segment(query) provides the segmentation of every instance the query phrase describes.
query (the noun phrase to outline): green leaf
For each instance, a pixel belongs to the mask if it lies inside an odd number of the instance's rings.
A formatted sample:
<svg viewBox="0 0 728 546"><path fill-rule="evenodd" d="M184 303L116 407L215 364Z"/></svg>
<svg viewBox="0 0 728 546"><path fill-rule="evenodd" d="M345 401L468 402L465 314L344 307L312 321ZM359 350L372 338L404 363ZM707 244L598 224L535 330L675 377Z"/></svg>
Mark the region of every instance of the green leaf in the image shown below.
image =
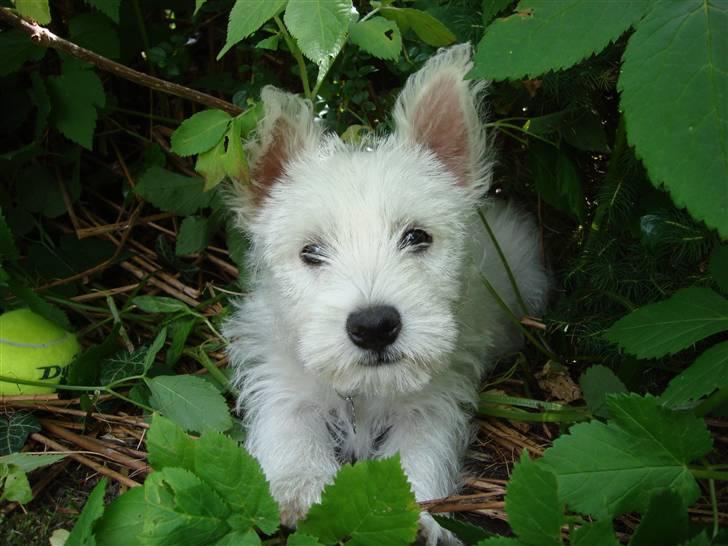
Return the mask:
<svg viewBox="0 0 728 546"><path fill-rule="evenodd" d="M143 173L135 189L139 195L162 210L182 215L190 215L201 209L209 206L212 197L211 193L203 191L203 183L200 178L183 176L153 165Z"/></svg>
<svg viewBox="0 0 728 546"><path fill-rule="evenodd" d="M196 318L192 317L182 317L170 323L169 327L171 342L165 356L166 365L172 366L177 363L182 354L187 340L196 322Z"/></svg>
<svg viewBox="0 0 728 546"><path fill-rule="evenodd" d="M29 96L31 100L36 107L37 111L34 136L36 140L40 139L46 127L51 108L50 98L44 81L37 72L32 72L31 75L32 88L29 92Z"/></svg>
<svg viewBox="0 0 728 546"><path fill-rule="evenodd" d="M571 546L620 546L619 542L615 536L611 520L603 520L597 522L584 524L573 531L571 535Z"/></svg>
<svg viewBox="0 0 728 546"><path fill-rule="evenodd" d="M351 26L350 33L351 42L355 44L365 51L378 58L395 61L399 58L402 45L401 35L398 27L396 23L383 17L372 17L374 18L359 22Z"/></svg>
<svg viewBox="0 0 728 546"><path fill-rule="evenodd" d="M181 468L167 467L149 475L144 484L144 493L146 505L142 539L156 546L194 546L211 543L227 534L230 528L226 521L230 514L230 509L220 498L214 490L189 471Z"/></svg>
<svg viewBox="0 0 728 546"><path fill-rule="evenodd" d="M528 453L524 450L520 460L514 467L507 490L505 501L505 508L512 528L521 541L530 544L561 546L561 527L564 523L564 508L558 497L556 476L529 458Z"/></svg>
<svg viewBox="0 0 728 546"><path fill-rule="evenodd" d="M652 546L659 545L664 546L677 545L688 538L688 516L687 509L678 494L670 490L658 491L651 499L647 509L630 542L630 546Z"/></svg>
<svg viewBox="0 0 728 546"><path fill-rule="evenodd" d="M276 503L271 494L266 479L258 462L233 440L216 432L205 432L195 445L194 457L196 474L215 490L232 509L236 516L236 530L245 531L257 527L267 534L272 534L278 529L280 518Z"/></svg>
<svg viewBox="0 0 728 546"><path fill-rule="evenodd" d="M52 76L47 79L48 88L52 101L52 121L55 127L69 139L90 150L92 145L97 116L97 108L105 106L106 99L102 83L94 71L86 69L76 69L67 70L65 65L61 76Z"/></svg>
<svg viewBox="0 0 728 546"><path fill-rule="evenodd" d="M0 456L0 464L4 464L14 466L25 472L30 472L36 469L53 464L64 458L65 454L39 454L17 453L12 453L8 455Z"/></svg>
<svg viewBox="0 0 728 546"><path fill-rule="evenodd" d="M171 136L171 150L181 156L187 156L204 152L210 150L220 141L227 130L231 119L230 115L220 110L212 109L199 112L184 121Z"/></svg>
<svg viewBox="0 0 728 546"><path fill-rule="evenodd" d="M0 35L0 49L3 53L0 57L0 76L5 76L20 69L24 63L32 61L39 61L45 55L46 49L35 44L26 33L18 29L11 28L3 31Z"/></svg>
<svg viewBox="0 0 728 546"><path fill-rule="evenodd" d="M104 495L106 490L107 482L107 478L102 478L92 491L87 500L85 505L74 526L64 546L96 546L96 541L94 535L94 525L104 512Z"/></svg>
<svg viewBox="0 0 728 546"><path fill-rule="evenodd" d="M223 163L223 159L225 155L225 141L221 140L213 148L198 155L195 164L195 171L203 177L204 182L203 191L208 191L218 185L225 177L225 167Z"/></svg>
<svg viewBox="0 0 728 546"><path fill-rule="evenodd" d="M483 0L482 6L483 22L484 26L488 25L502 12L512 4L514 3L514 0Z"/></svg>
<svg viewBox="0 0 728 546"><path fill-rule="evenodd" d="M179 300L173 298L161 296L137 296L132 299L132 303L142 310L149 313L176 313L180 312L189 313L190 309L187 304Z"/></svg>
<svg viewBox="0 0 728 546"><path fill-rule="evenodd" d="M597 421L573 425L567 435L561 435L545 453L540 462L556 474L561 499L573 510L601 518L631 511L644 511L652 494L659 489L670 488L681 496L687 506L699 497L699 489L688 467L689 463L710 451L712 447L711 439L703 420L686 413L674 412L659 405L653 396L621 395L609 395L608 406L613 418L607 425Z"/></svg>
<svg viewBox="0 0 728 546"><path fill-rule="evenodd" d="M178 255L187 255L197 253L205 249L209 243L210 236L208 219L200 216L189 216L183 220L178 235L177 233L175 252Z"/></svg>
<svg viewBox="0 0 728 546"><path fill-rule="evenodd" d="M98 385L100 372L98 363L118 352L119 344L118 333L122 323L116 323L110 333L101 344L90 346L74 358L67 368L67 379L69 384L87 386Z"/></svg>
<svg viewBox="0 0 728 546"><path fill-rule="evenodd" d="M412 8L397 8L389 6L380 8L380 13L388 19L395 21L403 33L410 28L414 31L418 38L428 45L435 47L439 47L451 44L456 41L455 35L441 22L427 12Z"/></svg>
<svg viewBox="0 0 728 546"><path fill-rule="evenodd" d="M154 414L146 439L149 463L156 470L160 470L166 467L178 467L193 471L195 467L195 442L179 427L167 418Z"/></svg>
<svg viewBox="0 0 728 546"><path fill-rule="evenodd" d="M0 417L0 456L8 455L21 450L30 434L41 431L41 427L37 420L32 414L25 412L15 412L6 417Z"/></svg>
<svg viewBox="0 0 728 546"><path fill-rule="evenodd" d="M226 224L226 245L231 258L241 272L246 270L246 257L249 246L248 240L241 230L236 227L234 222L231 218Z"/></svg>
<svg viewBox="0 0 728 546"><path fill-rule="evenodd" d="M434 518L440 526L454 533L460 539L470 544L474 544L479 541L490 537L491 533L480 527L468 522L459 520L452 518L433 514Z"/></svg>
<svg viewBox="0 0 728 546"><path fill-rule="evenodd" d="M51 22L51 15L48 0L13 0L16 8L20 14L33 20L42 25L45 25Z"/></svg>
<svg viewBox="0 0 728 546"><path fill-rule="evenodd" d="M527 546L519 540L514 538L500 537L495 537L493 538L489 538L478 543L476 546Z"/></svg>
<svg viewBox="0 0 728 546"><path fill-rule="evenodd" d="M260 49L264 49L268 50L277 51L280 39L279 33L274 35L270 36L259 41L255 46L256 48Z"/></svg>
<svg viewBox="0 0 728 546"><path fill-rule="evenodd" d="M0 496L0 501L17 502L21 504L26 504L32 500L33 496L32 491L25 472L17 467L10 467L4 477L1 469L0 472L0 485L2 485L2 490ZM0 462L0 467L3 465Z"/></svg>
<svg viewBox="0 0 728 546"><path fill-rule="evenodd" d="M570 214L580 221L584 219L584 198L581 180L576 167L563 150L538 142L531 142L529 146L531 167L536 189L541 197L552 206Z"/></svg>
<svg viewBox="0 0 728 546"><path fill-rule="evenodd" d="M110 22L108 18L95 13L84 13L73 17L68 23L71 40L78 45L95 52L103 56L113 59L118 59L120 55L120 46L118 33L114 25Z"/></svg>
<svg viewBox="0 0 728 546"><path fill-rule="evenodd" d="M680 546L710 546L711 542L707 536L706 531L703 532L684 543ZM712 543L716 546L721 546L717 543Z"/></svg>
<svg viewBox="0 0 728 546"><path fill-rule="evenodd" d="M17 259L18 255L17 247L16 247L12 233L3 214L1 206L0 209L0 262L7 260L13 260Z"/></svg>
<svg viewBox="0 0 728 546"><path fill-rule="evenodd" d="M99 377L99 382L103 385L107 385L124 379L125 378L140 375L145 371L144 364L145 356L147 352L147 347L142 346L131 352L125 349L117 352L113 355L103 361L100 366Z"/></svg>
<svg viewBox="0 0 728 546"><path fill-rule="evenodd" d="M225 149L222 159L222 164L226 175L231 179L235 181L248 182L248 165L243 146L243 136L245 136L257 126L258 120L262 118L262 103L258 103L255 107L249 108L247 111L233 119L229 129L225 136ZM206 186L206 190L211 188Z"/></svg>
<svg viewBox="0 0 728 546"><path fill-rule="evenodd" d="M167 336L167 328L165 325L159 332L150 346L145 352L143 363L143 372L146 373L154 363L156 356L163 347Z"/></svg>
<svg viewBox="0 0 728 546"><path fill-rule="evenodd" d="M331 544L346 542L347 546L365 546L371 543L371 537L375 534L378 546L407 546L415 540L418 526L419 509L397 455L387 459L362 461L355 464L342 466L333 483L324 487L321 503L311 507L307 517L297 526L300 532L317 537L322 543Z"/></svg>
<svg viewBox="0 0 728 546"><path fill-rule="evenodd" d="M579 383L588 408L592 414L605 418L609 416L607 405L607 395L614 393L622 393L627 391L627 389L620 379L609 368L599 365L595 365L586 370L579 379Z"/></svg>
<svg viewBox="0 0 728 546"><path fill-rule="evenodd" d="M222 538L215 542L213 546L260 546L262 543L260 538L255 531L251 530L246 532L234 531L226 535ZM290 540L286 542L290 546Z"/></svg>
<svg viewBox="0 0 728 546"><path fill-rule="evenodd" d="M725 244L716 246L712 253L709 264L709 271L714 281L723 293L728 295L728 244Z"/></svg>
<svg viewBox="0 0 728 546"><path fill-rule="evenodd" d="M470 78L485 78L494 80L532 78L550 71L567 68L602 50L642 18L652 0L634 0L627 2L595 2L591 0L521 0L514 14L506 18L496 20L489 25L478 47L474 60L475 66L469 74Z"/></svg>
<svg viewBox="0 0 728 546"><path fill-rule="evenodd" d="M668 406L673 407L681 406L696 400L711 393L716 389L728 387L728 340L715 345L708 349L695 360L693 364L671 380L668 386L660 397L660 401Z"/></svg>
<svg viewBox="0 0 728 546"><path fill-rule="evenodd" d="M236 44L259 29L264 23L282 11L288 0L237 0L231 11L229 19L226 42L224 46L217 56L217 61Z"/></svg>
<svg viewBox="0 0 728 546"><path fill-rule="evenodd" d="M626 49L619 83L628 139L644 162L652 182L659 186L663 183L678 207L686 207L692 215L719 231L723 238L728 237L728 99L728 42L725 38L725 30L728 26L728 8L723 1L707 0L686 0L679 2L660 0L646 16L630 39Z"/></svg>
<svg viewBox="0 0 728 546"><path fill-rule="evenodd" d="M711 335L728 329L728 300L709 289L698 287L689 287L678 291L668 299L639 308L616 322L604 334L609 341L619 344L625 351L639 358L656 358L675 353Z"/></svg>
<svg viewBox="0 0 728 546"><path fill-rule="evenodd" d="M356 15L353 9L351 0L289 0L284 16L285 23L290 32L295 38L303 54L318 65L319 71L317 82L321 82L331 64L344 45L350 24Z"/></svg>
<svg viewBox="0 0 728 546"><path fill-rule="evenodd" d="M296 532L288 537L287 541L286 546L323 546L315 537L298 532Z"/></svg>
<svg viewBox="0 0 728 546"><path fill-rule="evenodd" d="M31 310L66 330L72 330L70 322L66 314L59 308L40 297L37 293L26 286L21 284L14 278L10 277L7 282L11 292L17 298L28 306Z"/></svg>
<svg viewBox="0 0 728 546"><path fill-rule="evenodd" d="M116 23L119 23L119 11L121 0L84 0L86 4L92 6L106 15Z"/></svg>
<svg viewBox="0 0 728 546"><path fill-rule="evenodd" d="M229 429L232 425L229 409L223 397L212 384L196 376L184 375L177 376L159 376L146 381L152 394L150 401L152 406L174 422L186 430L199 432L208 429L223 431Z"/></svg>
<svg viewBox="0 0 728 546"><path fill-rule="evenodd" d="M139 538L143 530L144 518L146 510L143 487L134 487L118 497L107 506L104 513L95 526L95 535L98 546L136 546L140 545Z"/></svg>

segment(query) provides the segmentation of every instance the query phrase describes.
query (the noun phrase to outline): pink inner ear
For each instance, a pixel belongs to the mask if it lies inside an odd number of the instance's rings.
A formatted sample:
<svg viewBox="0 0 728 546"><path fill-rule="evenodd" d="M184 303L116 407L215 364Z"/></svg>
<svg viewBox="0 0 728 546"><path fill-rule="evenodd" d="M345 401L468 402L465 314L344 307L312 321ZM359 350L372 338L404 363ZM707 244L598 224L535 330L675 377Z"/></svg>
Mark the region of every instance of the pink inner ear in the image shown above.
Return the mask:
<svg viewBox="0 0 728 546"><path fill-rule="evenodd" d="M469 144L468 125L465 118L458 91L459 83L449 74L438 81L432 83L418 102L412 117L413 130L415 137L418 142L432 151L451 173L456 175L459 184L466 185L471 183L470 153Z"/></svg>
<svg viewBox="0 0 728 546"><path fill-rule="evenodd" d="M282 176L289 153L289 144L287 140L290 134L287 121L281 118L275 123L270 135L271 139L270 143L263 151L258 160L253 167L251 172L253 201L257 204L269 193L270 189L276 181Z"/></svg>

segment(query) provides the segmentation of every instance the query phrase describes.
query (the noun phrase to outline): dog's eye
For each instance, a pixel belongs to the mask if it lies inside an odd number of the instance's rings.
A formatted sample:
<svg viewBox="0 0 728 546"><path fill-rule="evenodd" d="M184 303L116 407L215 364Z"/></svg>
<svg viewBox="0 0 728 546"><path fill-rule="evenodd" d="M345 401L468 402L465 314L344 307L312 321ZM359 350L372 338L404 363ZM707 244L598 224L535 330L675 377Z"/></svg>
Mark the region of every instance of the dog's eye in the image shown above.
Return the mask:
<svg viewBox="0 0 728 546"><path fill-rule="evenodd" d="M313 266L318 266L322 264L324 260L323 261L324 252L322 246L314 243L315 244L308 244L303 247L300 253L300 257L305 264Z"/></svg>
<svg viewBox="0 0 728 546"><path fill-rule="evenodd" d="M432 242L432 238L430 234L421 229L411 229L406 231L402 237L399 245L400 249L410 248L415 252L420 252L426 249Z"/></svg>

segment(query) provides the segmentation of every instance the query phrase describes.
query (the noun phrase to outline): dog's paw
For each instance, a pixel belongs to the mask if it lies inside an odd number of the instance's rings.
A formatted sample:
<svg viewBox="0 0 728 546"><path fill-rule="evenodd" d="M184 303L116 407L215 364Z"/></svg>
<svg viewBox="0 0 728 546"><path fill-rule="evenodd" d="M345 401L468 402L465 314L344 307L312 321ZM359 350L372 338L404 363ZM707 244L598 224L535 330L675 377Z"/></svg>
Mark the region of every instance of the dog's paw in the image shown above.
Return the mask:
<svg viewBox="0 0 728 546"><path fill-rule="evenodd" d="M271 481L271 492L278 503L282 524L293 529L297 522L306 516L311 505L320 501L321 493L328 480L325 476L298 476L292 477L288 476L277 479Z"/></svg>
<svg viewBox="0 0 728 546"><path fill-rule="evenodd" d="M422 512L420 516L420 540L416 543L425 546L463 546L463 543L451 532L441 527L429 513Z"/></svg>

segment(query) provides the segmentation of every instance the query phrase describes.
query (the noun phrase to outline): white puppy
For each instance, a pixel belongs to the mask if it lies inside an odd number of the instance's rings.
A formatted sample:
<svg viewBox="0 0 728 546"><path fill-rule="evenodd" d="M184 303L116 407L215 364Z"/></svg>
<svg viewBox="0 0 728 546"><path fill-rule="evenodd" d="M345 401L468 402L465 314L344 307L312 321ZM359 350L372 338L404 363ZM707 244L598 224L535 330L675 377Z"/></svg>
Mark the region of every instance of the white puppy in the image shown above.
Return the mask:
<svg viewBox="0 0 728 546"><path fill-rule="evenodd" d="M311 103L269 87L262 92L266 115L258 128L257 141L248 145L253 185L238 188L233 208L250 240L251 291L225 326L248 431L247 448L259 460L288 524L304 516L343 462L399 454L418 501L448 496L457 488L462 457L470 436L469 420L481 378L495 357L518 346L522 338L512 322L484 287L483 274L518 317L523 316L503 265L476 212L490 183L490 163L484 129L478 117L478 98L483 86L463 80L471 66L469 45L442 50L408 81L394 108L395 133L358 147L345 144L336 135L324 134L313 118ZM511 206L487 203L482 207L519 285L529 313L541 311L547 285L533 222ZM422 521L428 544L453 540L426 514Z"/></svg>

